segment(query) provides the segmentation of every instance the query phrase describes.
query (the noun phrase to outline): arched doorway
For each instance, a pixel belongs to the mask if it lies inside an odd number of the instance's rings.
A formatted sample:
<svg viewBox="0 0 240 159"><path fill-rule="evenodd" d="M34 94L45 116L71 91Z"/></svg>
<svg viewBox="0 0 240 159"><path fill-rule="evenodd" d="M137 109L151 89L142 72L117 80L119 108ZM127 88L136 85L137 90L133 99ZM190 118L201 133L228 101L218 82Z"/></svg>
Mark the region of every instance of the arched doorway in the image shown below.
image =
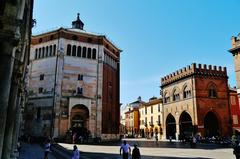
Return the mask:
<svg viewBox="0 0 240 159"><path fill-rule="evenodd" d="M179 123L180 129L180 134L179 139L182 140L187 139L191 136L193 135L193 128L191 116L185 111L180 115Z"/></svg>
<svg viewBox="0 0 240 159"><path fill-rule="evenodd" d="M175 132L176 134L176 123L175 119L172 114L170 114L167 116L166 123L166 137L168 140L171 135L172 139L176 139Z"/></svg>
<svg viewBox="0 0 240 159"><path fill-rule="evenodd" d="M216 116L213 112L208 112L205 117L204 119L204 123L205 135L207 137L217 136L221 135L219 133L219 125L218 120Z"/></svg>
<svg viewBox="0 0 240 159"><path fill-rule="evenodd" d="M77 136L86 136L86 135L88 131L89 114L89 112L88 108L84 105L76 105L72 108L71 113L71 128L74 135L75 132Z"/></svg>

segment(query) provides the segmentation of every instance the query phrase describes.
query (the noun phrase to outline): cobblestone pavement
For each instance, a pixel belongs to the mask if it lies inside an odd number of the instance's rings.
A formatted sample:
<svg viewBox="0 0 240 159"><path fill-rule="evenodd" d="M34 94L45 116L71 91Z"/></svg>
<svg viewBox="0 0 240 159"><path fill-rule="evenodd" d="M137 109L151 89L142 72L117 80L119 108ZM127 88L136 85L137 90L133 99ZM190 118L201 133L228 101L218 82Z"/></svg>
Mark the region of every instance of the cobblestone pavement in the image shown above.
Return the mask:
<svg viewBox="0 0 240 159"><path fill-rule="evenodd" d="M20 150L19 159L43 159L44 155L44 149L37 144L31 144L23 143L21 148ZM56 159L51 153L48 155L48 159Z"/></svg>
<svg viewBox="0 0 240 159"><path fill-rule="evenodd" d="M133 145L133 143L138 143L142 146L139 147L141 152L142 158L143 159L234 159L233 152L232 148L227 148L221 147L211 144L206 144L202 145L200 144L195 148L191 148L189 147L191 146L180 143L175 143L158 142L156 145L156 142L149 142L145 141L141 142L137 140L128 141L129 145ZM104 145L77 145L78 147L81 152L81 159L121 159L121 156L119 154L120 143L112 143L114 144ZM71 150L73 145L71 144L61 144L63 143L59 144L69 150Z"/></svg>

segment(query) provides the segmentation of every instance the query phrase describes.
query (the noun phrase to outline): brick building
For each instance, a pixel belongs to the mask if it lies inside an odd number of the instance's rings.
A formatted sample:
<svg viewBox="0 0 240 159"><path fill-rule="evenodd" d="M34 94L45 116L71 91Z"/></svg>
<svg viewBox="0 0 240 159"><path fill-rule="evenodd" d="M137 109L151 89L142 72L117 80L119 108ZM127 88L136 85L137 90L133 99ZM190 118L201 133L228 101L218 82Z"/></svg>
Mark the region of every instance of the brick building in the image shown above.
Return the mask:
<svg viewBox="0 0 240 159"><path fill-rule="evenodd" d="M235 133L240 131L240 110L238 97L237 92L234 88L230 88L232 89L229 89L229 102L231 110L232 126L234 134Z"/></svg>
<svg viewBox="0 0 240 159"><path fill-rule="evenodd" d="M29 87L28 86L29 97L28 106L26 110L27 121L25 127L33 136L42 136L51 135L55 137L64 136L69 131L77 132L79 136L87 132L94 137L100 137L104 140L118 138L120 118L119 84L120 68L120 54L121 50L115 45L104 35L100 35L88 32L83 29L84 24L80 19L78 14L77 20L72 22L72 28L62 28L33 36L32 35L30 62L28 69Z"/></svg>
<svg viewBox="0 0 240 159"><path fill-rule="evenodd" d="M223 136L227 135L231 135L231 126L228 89L228 79L227 74L226 67L221 67L203 65L199 64L198 67L194 62L192 65L179 70L171 74L166 76L161 79L161 86L163 98L163 120L164 128L163 132L165 137L168 138L171 136L177 139L185 136L189 136L194 134L198 134L202 136L209 136L209 137L218 135Z"/></svg>

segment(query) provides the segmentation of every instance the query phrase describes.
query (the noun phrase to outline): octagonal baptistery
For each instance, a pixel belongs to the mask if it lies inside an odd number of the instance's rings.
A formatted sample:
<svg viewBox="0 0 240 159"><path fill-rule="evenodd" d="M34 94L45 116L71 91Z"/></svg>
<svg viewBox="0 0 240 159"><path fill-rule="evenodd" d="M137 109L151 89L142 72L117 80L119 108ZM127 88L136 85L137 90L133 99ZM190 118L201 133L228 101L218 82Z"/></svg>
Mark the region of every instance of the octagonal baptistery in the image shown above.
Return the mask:
<svg viewBox="0 0 240 159"><path fill-rule="evenodd" d="M182 139L186 139L194 135L206 137L226 136L231 135L231 125L228 92L228 79L227 74L226 67L221 67L202 65L193 63L192 65L179 70L171 74L166 76L161 79L161 84L163 100L164 118L163 125L164 131L163 131L165 138L169 139L170 138L182 140Z"/></svg>
<svg viewBox="0 0 240 159"><path fill-rule="evenodd" d="M72 28L59 28L59 29L32 36L30 61L28 69L28 84L29 100L26 114L28 117L26 120L25 128L32 136L47 136L60 137L70 133L78 136L99 137L103 140L113 139L117 139L119 135L120 104L119 95L120 59L120 54L121 50L115 45L105 36L87 32L83 28L83 24L78 15L77 20L72 22Z"/></svg>

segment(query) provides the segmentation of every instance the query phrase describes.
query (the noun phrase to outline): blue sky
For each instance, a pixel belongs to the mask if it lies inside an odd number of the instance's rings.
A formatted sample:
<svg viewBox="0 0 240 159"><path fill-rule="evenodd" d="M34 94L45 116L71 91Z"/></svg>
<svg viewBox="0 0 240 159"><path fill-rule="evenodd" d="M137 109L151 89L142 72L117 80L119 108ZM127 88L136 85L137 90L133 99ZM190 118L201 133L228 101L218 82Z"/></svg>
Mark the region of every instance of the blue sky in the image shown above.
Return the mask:
<svg viewBox="0 0 240 159"><path fill-rule="evenodd" d="M37 20L37 25L33 30L34 34L47 31L59 27L70 27L72 21L76 19L76 16L79 11L81 20L85 23L84 30L107 35L117 46L123 50L121 57L121 103L125 104L135 101L139 95L146 101L153 96L159 97L160 87L160 78L194 62L204 64L210 64L220 66L226 66L228 70L229 83L232 87L236 85L234 69L233 57L228 51L231 46L231 36L236 36L240 31L240 16L239 12L240 0L147 0L118 0L120 1L112 0L35 0L33 17Z"/></svg>

